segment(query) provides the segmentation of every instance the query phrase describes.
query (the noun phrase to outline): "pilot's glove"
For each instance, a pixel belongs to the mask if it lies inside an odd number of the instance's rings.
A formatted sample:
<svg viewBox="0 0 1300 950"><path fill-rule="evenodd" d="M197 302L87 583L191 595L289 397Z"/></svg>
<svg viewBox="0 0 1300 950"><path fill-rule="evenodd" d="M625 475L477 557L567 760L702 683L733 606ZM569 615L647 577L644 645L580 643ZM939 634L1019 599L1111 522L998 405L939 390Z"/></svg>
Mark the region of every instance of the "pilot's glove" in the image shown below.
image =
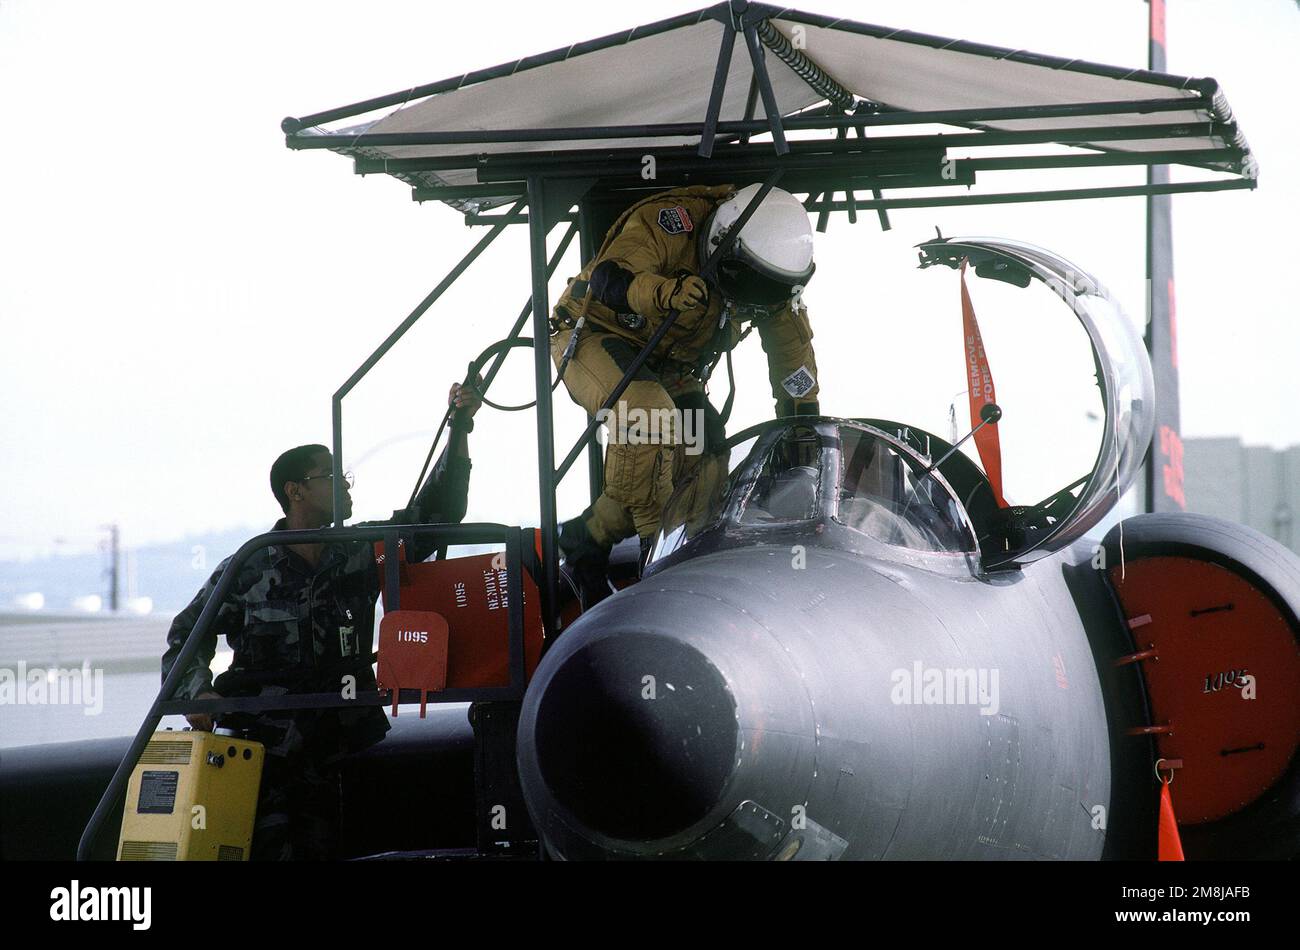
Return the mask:
<svg viewBox="0 0 1300 950"><path fill-rule="evenodd" d="M664 314L674 309L683 314L707 305L709 294L707 283L699 276L685 272L673 277L665 277L647 271L636 276L629 286L628 301L634 312Z"/></svg>
<svg viewBox="0 0 1300 950"><path fill-rule="evenodd" d="M669 307L683 313L706 303L708 299L708 288L706 282L700 277L696 275L689 275L677 279L673 291L669 297Z"/></svg>

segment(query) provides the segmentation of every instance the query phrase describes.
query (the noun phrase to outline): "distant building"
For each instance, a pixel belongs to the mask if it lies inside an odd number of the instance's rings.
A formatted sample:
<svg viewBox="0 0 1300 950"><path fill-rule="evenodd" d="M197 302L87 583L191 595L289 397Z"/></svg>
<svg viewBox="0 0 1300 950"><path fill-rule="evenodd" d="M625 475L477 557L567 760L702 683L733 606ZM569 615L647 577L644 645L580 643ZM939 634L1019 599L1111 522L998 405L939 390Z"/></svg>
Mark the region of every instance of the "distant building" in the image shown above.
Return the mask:
<svg viewBox="0 0 1300 950"><path fill-rule="evenodd" d="M1188 510L1219 517L1247 525L1277 540L1300 554L1300 526L1296 522L1300 515L1300 445L1277 450L1264 446L1246 446L1237 438L1189 438L1184 441L1185 490Z"/></svg>

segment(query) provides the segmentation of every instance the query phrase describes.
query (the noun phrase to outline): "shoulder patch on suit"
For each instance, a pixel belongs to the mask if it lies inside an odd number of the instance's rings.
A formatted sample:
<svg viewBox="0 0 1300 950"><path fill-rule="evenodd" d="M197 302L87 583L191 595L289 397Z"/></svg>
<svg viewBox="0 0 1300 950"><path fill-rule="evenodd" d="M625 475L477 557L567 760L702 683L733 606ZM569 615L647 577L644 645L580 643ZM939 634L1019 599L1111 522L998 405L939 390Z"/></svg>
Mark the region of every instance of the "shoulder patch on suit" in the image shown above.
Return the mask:
<svg viewBox="0 0 1300 950"><path fill-rule="evenodd" d="M693 223L687 209L679 205L674 207L661 209L658 214L658 224L666 233L674 235L693 231Z"/></svg>
<svg viewBox="0 0 1300 950"><path fill-rule="evenodd" d="M806 366L802 366L782 380L782 387L795 399L803 396L812 389L816 380Z"/></svg>

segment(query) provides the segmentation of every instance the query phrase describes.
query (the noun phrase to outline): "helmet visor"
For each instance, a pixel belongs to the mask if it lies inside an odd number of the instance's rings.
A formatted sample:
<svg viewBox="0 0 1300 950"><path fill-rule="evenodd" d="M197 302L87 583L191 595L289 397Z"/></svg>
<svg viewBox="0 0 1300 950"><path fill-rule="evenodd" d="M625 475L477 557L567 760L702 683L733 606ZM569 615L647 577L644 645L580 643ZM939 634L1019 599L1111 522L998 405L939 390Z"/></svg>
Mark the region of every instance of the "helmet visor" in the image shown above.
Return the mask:
<svg viewBox="0 0 1300 950"><path fill-rule="evenodd" d="M793 294L793 285L762 274L742 261L732 258L720 263L717 270L717 283L724 297L743 303L771 306L789 300Z"/></svg>

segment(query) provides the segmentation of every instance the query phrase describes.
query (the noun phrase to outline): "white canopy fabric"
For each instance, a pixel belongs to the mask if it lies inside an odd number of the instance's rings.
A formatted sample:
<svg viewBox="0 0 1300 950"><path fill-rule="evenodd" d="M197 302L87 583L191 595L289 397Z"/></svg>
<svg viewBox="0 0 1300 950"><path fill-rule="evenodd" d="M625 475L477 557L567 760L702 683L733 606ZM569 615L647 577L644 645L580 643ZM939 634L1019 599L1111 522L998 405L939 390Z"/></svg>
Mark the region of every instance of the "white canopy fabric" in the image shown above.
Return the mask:
<svg viewBox="0 0 1300 950"><path fill-rule="evenodd" d="M815 60L844 86L862 97L912 111L1187 98L1189 110L1145 114L1125 113L1089 116L989 121L980 125L1005 130L1208 122L1210 118L1198 81L1134 70L1115 70L1109 75L1073 69L1061 61L1019 51L999 50L930 37L942 46L913 41L917 35L885 30L886 36L871 35L882 28L862 26L855 32L844 22L829 28L778 20L773 22L787 37L796 26L804 30L806 49L816 51ZM1228 144L1219 139L1204 137L1107 142L1106 147L1129 151L1219 148ZM984 49L981 53L965 51L972 48ZM1135 78L1121 78L1113 73L1126 74Z"/></svg>
<svg viewBox="0 0 1300 950"><path fill-rule="evenodd" d="M1231 111L1214 81L1084 63L751 4L750 9L766 9L775 28L837 83L856 96L894 110L923 111L1186 98L1187 110L1049 118L1020 118L971 123L977 129L1028 130L1205 123L1205 133L1169 138L1102 140L1084 147L1126 152L1234 148L1242 154L1246 176L1255 172L1243 136L1212 134L1211 121L1231 122ZM306 127L296 136L537 129L703 122L724 29L716 7L437 84L438 92L420 98L416 90L395 111L369 122L344 128ZM659 147L696 144L698 137L646 137L492 143L334 147L343 154L383 159L588 148ZM764 59L778 107L785 117L826 100L778 57L768 51ZM737 36L719 116L721 121L743 120L753 72L743 36ZM477 183L474 169L390 172L413 186L464 185ZM452 200L462 209L498 204L499 199ZM897 133L871 128L872 139ZM760 101L755 116L765 116Z"/></svg>

